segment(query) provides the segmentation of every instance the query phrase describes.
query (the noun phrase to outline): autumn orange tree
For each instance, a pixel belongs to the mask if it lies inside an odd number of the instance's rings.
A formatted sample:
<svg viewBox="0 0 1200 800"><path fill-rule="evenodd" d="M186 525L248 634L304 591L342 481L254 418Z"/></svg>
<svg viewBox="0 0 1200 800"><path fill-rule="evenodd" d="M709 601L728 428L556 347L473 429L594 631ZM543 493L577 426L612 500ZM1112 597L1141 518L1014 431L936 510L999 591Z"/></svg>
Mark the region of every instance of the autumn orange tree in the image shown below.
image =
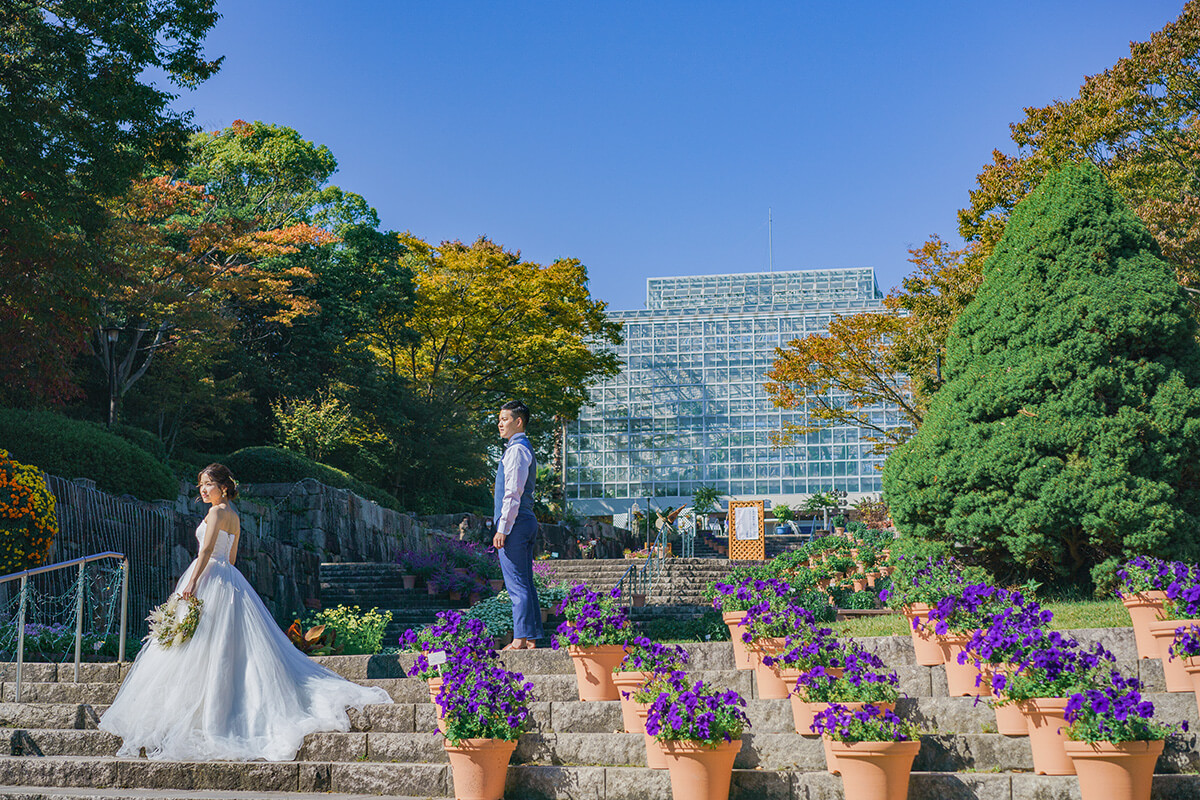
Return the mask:
<svg viewBox="0 0 1200 800"><path fill-rule="evenodd" d="M315 310L315 304L296 288L313 277L309 269L278 259L306 247L330 244L337 237L304 221L265 230L255 220L228 213L204 187L162 176L135 182L129 191L110 206L114 221L107 233L107 253L124 267L124 274L104 298L94 331L96 355L115 389L109 409L110 425L117 421L120 398L145 374L158 350L184 337L201 337L216 343L239 325L235 305L251 303L267 308L266 320L285 324ZM109 330L125 338L123 355L110 351Z"/></svg>
<svg viewBox="0 0 1200 800"><path fill-rule="evenodd" d="M1086 77L1076 97L1025 110L1025 118L1010 127L1016 153L993 150L992 161L978 174L968 207L959 211L959 232L967 247L953 251L935 236L913 253L918 270L887 302L919 318L897 341L897 359L904 370L916 376L942 353L951 323L971 300L982 279L982 266L995 247L1015 206L1050 172L1070 162L1091 161L1149 229L1181 285L1195 296L1200 279L1200 0L1190 0L1177 19L1143 42L1130 43L1130 54L1102 73ZM918 391L935 391L940 383L918 384Z"/></svg>
<svg viewBox="0 0 1200 800"><path fill-rule="evenodd" d="M866 432L863 438L874 443L876 453L886 452L907 440L921 421L921 411L914 400L910 381L897 372L894 356L896 339L908 323L907 318L889 313L863 313L831 319L826 333L809 335L776 349L776 361L767 376L766 390L777 408L805 411L805 424L785 423L783 429L771 435L776 447L791 445L798 436L828 427L849 425ZM885 404L899 410L904 423L890 426L877 412Z"/></svg>
<svg viewBox="0 0 1200 800"><path fill-rule="evenodd" d="M119 267L104 258L96 243L108 220L100 204L118 195L153 162L182 155L190 130L189 113L172 108L173 95L163 84L193 87L217 71L221 59L207 60L202 51L203 39L218 18L214 0L164 0L152 3L114 3L107 0L80 0L69 3L5 2L0 21L0 265L0 403L17 404L74 399L79 393L74 357L86 349L87 320L110 275Z"/></svg>
<svg viewBox="0 0 1200 800"><path fill-rule="evenodd" d="M983 265L992 252L1014 207L1051 171L1070 162L1091 161L1149 229L1182 286L1198 300L1200 291L1200 0L1190 0L1177 19L1145 41L1130 44L1130 54L1102 73L1086 77L1076 97L1025 110L1025 118L1010 127L1015 154L996 149L969 194L970 205L957 214L964 246L956 249L935 235L909 254L915 269L885 300L887 307L906 320L894 323L887 360L893 376L906 376L914 395L912 421L918 425L932 395L939 390L947 335L961 311L972 301L983 280ZM810 354L826 361L809 366L812 374L832 374L836 368L850 371L839 383L848 392L875 385L877 364L855 356L854 346L831 343ZM847 327L870 328L870 320L847 324ZM869 391L860 398L865 404L877 401Z"/></svg>

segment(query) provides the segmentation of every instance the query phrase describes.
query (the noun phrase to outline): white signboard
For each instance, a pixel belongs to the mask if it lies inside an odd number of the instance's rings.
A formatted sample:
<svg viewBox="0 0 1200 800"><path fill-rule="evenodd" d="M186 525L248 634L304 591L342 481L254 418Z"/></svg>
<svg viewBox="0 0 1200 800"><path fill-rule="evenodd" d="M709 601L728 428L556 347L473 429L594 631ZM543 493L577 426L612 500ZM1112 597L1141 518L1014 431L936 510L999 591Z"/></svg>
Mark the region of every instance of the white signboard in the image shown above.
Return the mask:
<svg viewBox="0 0 1200 800"><path fill-rule="evenodd" d="M735 508L735 534L737 540L759 540L759 524L758 508L754 506L744 506Z"/></svg>

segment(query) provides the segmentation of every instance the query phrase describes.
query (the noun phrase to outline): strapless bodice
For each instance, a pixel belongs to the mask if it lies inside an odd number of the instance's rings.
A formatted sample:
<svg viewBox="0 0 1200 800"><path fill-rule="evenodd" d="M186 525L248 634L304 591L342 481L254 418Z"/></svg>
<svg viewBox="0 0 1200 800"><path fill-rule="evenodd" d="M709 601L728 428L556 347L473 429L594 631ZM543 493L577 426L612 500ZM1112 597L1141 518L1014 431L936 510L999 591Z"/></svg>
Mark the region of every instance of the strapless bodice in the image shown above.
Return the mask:
<svg viewBox="0 0 1200 800"><path fill-rule="evenodd" d="M226 562L230 562L230 556L234 542L234 536L230 533L224 530L220 530L217 535L216 541L212 555L212 558ZM196 535L199 547L203 546L206 528L206 522L202 521L196 531Z"/></svg>

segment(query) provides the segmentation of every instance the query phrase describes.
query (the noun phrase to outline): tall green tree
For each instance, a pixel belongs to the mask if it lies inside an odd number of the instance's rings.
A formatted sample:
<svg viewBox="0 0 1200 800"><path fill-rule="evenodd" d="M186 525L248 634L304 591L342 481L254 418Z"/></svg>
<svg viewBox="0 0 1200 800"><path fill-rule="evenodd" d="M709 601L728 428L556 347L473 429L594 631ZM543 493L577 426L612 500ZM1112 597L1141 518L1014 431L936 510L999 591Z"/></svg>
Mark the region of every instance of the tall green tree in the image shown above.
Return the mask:
<svg viewBox="0 0 1200 800"><path fill-rule="evenodd" d="M1200 552L1200 347L1186 297L1152 235L1091 163L1057 170L1016 207L985 269L982 286L949 331L944 386L935 396L920 431L886 461L883 480L893 517L900 529L928 539L954 542L999 574L1015 565L1033 575L1085 583L1108 574L1118 560L1139 552L1195 560Z"/></svg>
<svg viewBox="0 0 1200 800"><path fill-rule="evenodd" d="M8 0L0 15L0 209L0 339L12 345L0 349L0 400L11 402L33 398L60 400L77 393L71 357L85 348L91 302L118 267L97 252L96 237L108 221L100 203L123 192L148 165L181 157L189 132L191 114L168 107L175 95L151 83L146 71L159 70L178 87L191 87L215 73L221 61L204 58L202 41L217 19L214 0Z"/></svg>

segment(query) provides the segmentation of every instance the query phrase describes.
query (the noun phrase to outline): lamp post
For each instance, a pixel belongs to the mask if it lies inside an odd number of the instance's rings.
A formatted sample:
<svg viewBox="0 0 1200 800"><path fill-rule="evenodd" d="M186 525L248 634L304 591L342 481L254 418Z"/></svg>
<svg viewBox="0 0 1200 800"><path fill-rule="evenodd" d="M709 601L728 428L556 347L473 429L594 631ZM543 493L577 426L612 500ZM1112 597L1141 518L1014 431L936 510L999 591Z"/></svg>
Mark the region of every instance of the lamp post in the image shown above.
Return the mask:
<svg viewBox="0 0 1200 800"><path fill-rule="evenodd" d="M636 500L634 500L630 508L630 517L631 527L636 534L638 533L636 529L637 527L636 518L639 513L640 515L641 509Z"/></svg>
<svg viewBox="0 0 1200 800"><path fill-rule="evenodd" d="M110 325L103 328L107 343L106 351L107 359L107 367L109 382L109 415L108 424L110 428L116 424L116 399L117 391L116 366L117 362L115 348L119 338L120 328L114 325Z"/></svg>
<svg viewBox="0 0 1200 800"><path fill-rule="evenodd" d="M646 522L646 551L648 558L650 553L651 526L649 517L651 510L649 498L647 496L646 501L646 512L645 516Z"/></svg>

